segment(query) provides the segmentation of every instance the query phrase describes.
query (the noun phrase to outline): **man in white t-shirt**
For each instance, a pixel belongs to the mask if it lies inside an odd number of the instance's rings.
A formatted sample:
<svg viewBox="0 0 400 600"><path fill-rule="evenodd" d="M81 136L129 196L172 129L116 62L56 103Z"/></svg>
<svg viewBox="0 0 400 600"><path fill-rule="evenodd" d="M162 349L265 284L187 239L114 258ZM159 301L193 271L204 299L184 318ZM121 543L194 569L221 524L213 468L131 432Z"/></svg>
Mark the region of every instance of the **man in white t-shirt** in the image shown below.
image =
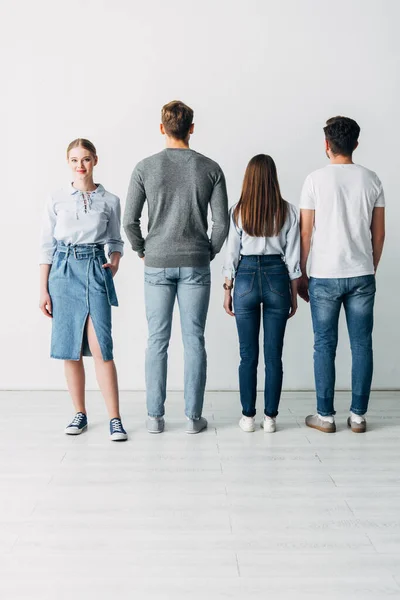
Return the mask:
<svg viewBox="0 0 400 600"><path fill-rule="evenodd" d="M347 425L355 432L366 432L366 415L368 406L373 369L372 337L375 290L375 275L383 248L385 233L385 200L381 182L375 173L352 162L352 153L358 145L360 128L354 120L340 116L329 119L324 129L326 154L331 163L306 177L301 196L301 265L302 275L298 287L298 293L306 302L310 301L314 333L314 367L317 401L317 414L306 417L307 426L329 433L336 432L334 417L335 359L338 336L338 325L340 309L344 305L352 355L352 401ZM310 279L306 269L311 246Z"/></svg>

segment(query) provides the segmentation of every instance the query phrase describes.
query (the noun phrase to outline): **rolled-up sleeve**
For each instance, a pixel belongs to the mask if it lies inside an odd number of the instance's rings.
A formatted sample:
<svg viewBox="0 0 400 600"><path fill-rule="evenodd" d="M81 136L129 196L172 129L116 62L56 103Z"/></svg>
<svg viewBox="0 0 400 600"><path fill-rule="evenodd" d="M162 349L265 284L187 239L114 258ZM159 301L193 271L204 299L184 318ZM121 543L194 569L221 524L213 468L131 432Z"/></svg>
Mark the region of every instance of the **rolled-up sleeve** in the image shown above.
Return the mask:
<svg viewBox="0 0 400 600"><path fill-rule="evenodd" d="M121 214L120 201L116 196L111 205L111 209L107 229L106 239L106 243L108 246L108 254L110 257L113 252L118 252L123 256L123 249L124 243L121 237Z"/></svg>
<svg viewBox="0 0 400 600"><path fill-rule="evenodd" d="M223 271L224 276L229 279L234 279L236 274L237 268L239 263L241 246L241 234L239 229L234 220L233 214L235 206L230 209L229 218L229 228L225 252Z"/></svg>
<svg viewBox="0 0 400 600"><path fill-rule="evenodd" d="M285 260L290 279L293 280L301 277L302 274L300 268L300 232L298 211L294 206L290 206L290 226L287 233L285 252Z"/></svg>
<svg viewBox="0 0 400 600"><path fill-rule="evenodd" d="M57 245L57 241L54 237L54 231L56 223L56 215L53 198L50 196L47 201L43 215L42 222L40 244L40 264L52 264L53 260L53 256Z"/></svg>

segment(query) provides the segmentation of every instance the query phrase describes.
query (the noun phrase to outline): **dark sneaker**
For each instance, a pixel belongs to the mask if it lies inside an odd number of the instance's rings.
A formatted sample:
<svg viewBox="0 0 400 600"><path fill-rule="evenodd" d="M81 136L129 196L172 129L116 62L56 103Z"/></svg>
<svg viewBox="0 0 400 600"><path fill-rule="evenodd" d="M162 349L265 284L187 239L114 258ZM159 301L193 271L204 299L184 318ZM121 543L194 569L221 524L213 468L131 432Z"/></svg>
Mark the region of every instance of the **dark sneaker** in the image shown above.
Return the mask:
<svg viewBox="0 0 400 600"><path fill-rule="evenodd" d="M307 416L305 420L305 424L309 427L314 428L320 431L327 433L332 433L336 432L336 427L335 422L331 423L327 421L321 419L320 415L316 414Z"/></svg>
<svg viewBox="0 0 400 600"><path fill-rule="evenodd" d="M185 431L188 434L196 434L206 429L208 424L206 419L203 417L198 418L200 419L188 419Z"/></svg>
<svg viewBox="0 0 400 600"><path fill-rule="evenodd" d="M78 412L75 416L71 423L64 429L65 433L69 435L78 435L87 429L88 424L87 417L84 413Z"/></svg>
<svg viewBox="0 0 400 600"><path fill-rule="evenodd" d="M113 441L126 441L128 438L128 436L122 425L121 419L119 418L113 418L110 422L110 439Z"/></svg>
<svg viewBox="0 0 400 600"><path fill-rule="evenodd" d="M352 414L348 418L347 422L347 426L351 428L352 432L359 433L365 433L366 431L366 420L364 416L360 416Z"/></svg>

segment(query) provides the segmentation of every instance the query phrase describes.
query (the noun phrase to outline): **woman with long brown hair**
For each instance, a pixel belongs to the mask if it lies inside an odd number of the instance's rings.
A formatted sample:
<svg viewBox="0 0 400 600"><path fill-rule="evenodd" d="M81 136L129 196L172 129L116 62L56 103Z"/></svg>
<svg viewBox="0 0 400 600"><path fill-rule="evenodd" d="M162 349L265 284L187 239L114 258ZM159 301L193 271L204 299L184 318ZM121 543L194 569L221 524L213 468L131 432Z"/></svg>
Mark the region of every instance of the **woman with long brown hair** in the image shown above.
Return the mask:
<svg viewBox="0 0 400 600"><path fill-rule="evenodd" d="M224 268L225 282L224 308L229 315L236 317L240 348L239 380L242 415L239 425L244 432L255 432L256 397L260 323L262 314L264 335L265 388L264 393L264 419L262 425L265 432L275 432L282 385L282 349L287 319L293 316L297 309L297 279L301 276L300 265L300 239L298 215L294 206L284 200L281 195L275 163L269 155L260 154L251 159L246 170L240 200L230 211L230 223ZM234 314L232 306L232 288L233 296Z"/></svg>

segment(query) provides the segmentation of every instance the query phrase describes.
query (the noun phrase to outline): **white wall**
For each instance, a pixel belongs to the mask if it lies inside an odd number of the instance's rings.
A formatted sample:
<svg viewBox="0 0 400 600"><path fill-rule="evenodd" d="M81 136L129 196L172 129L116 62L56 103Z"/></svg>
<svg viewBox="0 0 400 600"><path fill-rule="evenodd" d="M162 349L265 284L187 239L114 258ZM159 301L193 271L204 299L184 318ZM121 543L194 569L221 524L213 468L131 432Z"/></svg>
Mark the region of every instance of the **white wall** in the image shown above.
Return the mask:
<svg viewBox="0 0 400 600"><path fill-rule="evenodd" d="M225 171L231 205L237 200L246 163L255 153L269 153L275 158L284 197L297 205L303 179L309 172L325 164L322 127L327 118L341 113L359 121L362 132L355 160L378 172L387 194L388 236L378 280L375 335L375 388L400 388L398 340L399 256L398 148L399 132L399 56L398 27L400 11L398 0L250 0L244 1L214 0L121 0L15 1L0 5L1 82L0 107L1 130L1 229L2 239L0 388L64 388L62 363L48 359L50 324L38 310L38 233L45 194L70 180L65 161L65 147L74 137L89 137L97 146L100 159L96 179L121 197L123 206L131 170L138 160L163 148L163 141L158 132L160 106L173 99L182 99L195 109L196 130L191 146L217 160ZM114 310L115 353L122 389L143 389L146 330L143 302L143 266L128 246L116 282L121 307ZM222 310L222 260L220 256L212 263L213 285L207 332L210 389L237 389L238 351L235 324ZM289 323L285 349L285 388L313 388L312 359L312 337L309 307L302 303L297 316ZM180 332L176 318L169 360L169 388L182 388L183 371ZM350 386L350 357L346 335L342 335L337 360L338 387ZM88 387L95 387L92 363L88 363Z"/></svg>

